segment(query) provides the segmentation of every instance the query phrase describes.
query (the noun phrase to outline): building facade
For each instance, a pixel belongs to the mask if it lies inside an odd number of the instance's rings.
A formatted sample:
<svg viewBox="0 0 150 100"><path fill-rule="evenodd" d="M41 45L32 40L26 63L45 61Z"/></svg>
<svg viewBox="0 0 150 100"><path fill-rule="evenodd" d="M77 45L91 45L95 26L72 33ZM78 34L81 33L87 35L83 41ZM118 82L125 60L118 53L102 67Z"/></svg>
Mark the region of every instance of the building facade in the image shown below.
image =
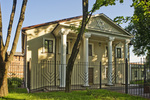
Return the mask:
<svg viewBox="0 0 150 100"><path fill-rule="evenodd" d="M43 60L51 61L54 62L52 69L55 69L55 75L56 77L58 73L58 76L56 80L60 80L54 83L57 85L61 87L65 87L66 71L66 65L71 54L72 49L74 44L77 37L77 33L69 27L72 26L77 27L79 26L82 19L82 16L79 16L75 17L46 23L42 24L25 27L22 30L22 50L25 54L25 58L26 70L30 70L32 75L28 76L28 71L26 71L26 85L27 83L27 77L31 78L30 84L31 82L31 89L35 89L35 83L33 82L40 83L37 85L43 84L39 82L41 82L42 77L43 77L47 76L40 71L43 70L48 66L43 64L42 67L38 67ZM99 70L95 67L91 65L94 65L99 64L100 60L105 66L104 67L104 73L108 77L102 77L103 81L103 82L107 82L107 85L113 85L112 80L112 74L114 70L113 62L121 63L125 63L125 59L129 59L129 45L130 40L133 36L118 25L113 22L110 18L103 14L96 14L98 15L93 15L91 19L86 28L87 30L84 34L81 44L79 52L75 61L75 64L79 62L81 62L85 63L82 70L84 74L83 77L84 77L84 81L80 82L74 81L72 81L72 85L76 83L76 82L81 84L84 86L89 86L89 70L92 71L93 77L92 75L93 83L94 84L100 83L99 82ZM118 68L118 72L121 75L117 78L124 76L123 73L124 72L119 71L120 69ZM49 85L45 81L44 86ZM77 74L73 74L72 77L77 76ZM61 64L56 64L57 60ZM48 71L48 73L53 73L53 71ZM38 79L34 78L38 74ZM41 69L37 69L35 68L41 68ZM35 69L36 70L37 73L35 73ZM119 78L118 81L119 83Z"/></svg>

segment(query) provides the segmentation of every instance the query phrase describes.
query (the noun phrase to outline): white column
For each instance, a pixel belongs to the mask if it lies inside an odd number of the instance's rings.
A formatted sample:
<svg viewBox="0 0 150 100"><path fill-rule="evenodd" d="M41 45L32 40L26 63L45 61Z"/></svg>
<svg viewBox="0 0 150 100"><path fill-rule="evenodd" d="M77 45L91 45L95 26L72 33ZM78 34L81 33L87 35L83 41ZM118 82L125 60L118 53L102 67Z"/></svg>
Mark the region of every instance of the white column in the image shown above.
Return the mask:
<svg viewBox="0 0 150 100"><path fill-rule="evenodd" d="M69 31L64 30L66 29L61 29L60 34L61 32L61 60L60 73L60 87L65 87L66 77L66 53L67 39L67 35Z"/></svg>
<svg viewBox="0 0 150 100"><path fill-rule="evenodd" d="M106 85L113 85L112 82L112 42L114 39L114 37L109 37L108 46L108 81Z"/></svg>
<svg viewBox="0 0 150 100"><path fill-rule="evenodd" d="M84 52L83 50L83 58L85 65L84 71L85 75L84 73L85 76L84 81L85 79L84 84L83 86L89 86L88 77L88 68L89 64L87 63L89 63L88 58L89 54L88 56L88 48L89 50L88 45L88 40L91 35L92 34L86 34L85 32L84 37L84 42L83 46L84 44L83 48Z"/></svg>

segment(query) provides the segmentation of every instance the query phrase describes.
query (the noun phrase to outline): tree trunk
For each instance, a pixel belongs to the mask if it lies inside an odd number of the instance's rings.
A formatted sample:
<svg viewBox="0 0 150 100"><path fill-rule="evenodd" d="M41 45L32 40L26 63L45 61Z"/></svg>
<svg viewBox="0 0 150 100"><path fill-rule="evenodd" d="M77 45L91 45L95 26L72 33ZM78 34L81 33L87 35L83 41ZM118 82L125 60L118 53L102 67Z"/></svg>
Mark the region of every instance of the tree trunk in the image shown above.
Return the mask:
<svg viewBox="0 0 150 100"><path fill-rule="evenodd" d="M74 45L72 51L70 58L69 58L66 70L66 83L65 92L71 92L71 77L74 63L76 59L77 55L79 51L80 46L83 35L85 31L86 23L87 25L88 11L88 0L82 0L83 10L83 16L82 23L79 34L78 35Z"/></svg>
<svg viewBox="0 0 150 100"><path fill-rule="evenodd" d="M0 64L0 97L3 97L8 95L8 92L7 79L8 66L9 65L3 62L1 63ZM1 61L0 60L0 62L1 62Z"/></svg>

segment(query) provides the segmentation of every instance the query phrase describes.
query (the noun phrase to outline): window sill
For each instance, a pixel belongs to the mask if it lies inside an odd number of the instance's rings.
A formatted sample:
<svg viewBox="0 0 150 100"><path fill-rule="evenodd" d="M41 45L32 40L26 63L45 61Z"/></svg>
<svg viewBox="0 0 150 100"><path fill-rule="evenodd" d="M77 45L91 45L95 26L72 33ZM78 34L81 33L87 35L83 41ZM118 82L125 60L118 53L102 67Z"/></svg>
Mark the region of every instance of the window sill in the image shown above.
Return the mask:
<svg viewBox="0 0 150 100"><path fill-rule="evenodd" d="M58 53L58 55L61 55L61 53ZM68 55L72 55L70 54L65 54Z"/></svg>
<svg viewBox="0 0 150 100"><path fill-rule="evenodd" d="M115 57L118 59L122 59L122 57L118 58L120 57Z"/></svg>
<svg viewBox="0 0 150 100"><path fill-rule="evenodd" d="M55 53L43 52L40 53L45 54L43 53L51 54L55 54Z"/></svg>

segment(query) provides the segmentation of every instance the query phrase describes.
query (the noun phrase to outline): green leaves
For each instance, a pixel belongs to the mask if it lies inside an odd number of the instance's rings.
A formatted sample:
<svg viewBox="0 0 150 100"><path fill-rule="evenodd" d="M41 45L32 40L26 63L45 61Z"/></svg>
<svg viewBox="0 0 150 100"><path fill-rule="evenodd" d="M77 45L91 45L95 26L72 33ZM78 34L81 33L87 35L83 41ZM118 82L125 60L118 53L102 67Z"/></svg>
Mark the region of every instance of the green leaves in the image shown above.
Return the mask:
<svg viewBox="0 0 150 100"><path fill-rule="evenodd" d="M150 45L150 1L146 0L132 0L133 2L131 6L132 7L134 7L134 12L133 16L129 17L129 16L127 17L119 16L114 19L114 21L118 24L126 23L126 22L130 21L129 25L125 29L134 35L134 37L131 41L134 47L133 52L137 55L141 55L146 54L149 50L150 52L150 48L147 46Z"/></svg>
<svg viewBox="0 0 150 100"><path fill-rule="evenodd" d="M123 3L123 0L95 0L97 1L95 2L91 11L94 12L95 12L95 11L100 9L100 7L104 6L115 5L116 3L116 1L120 1L118 2Z"/></svg>
<svg viewBox="0 0 150 100"><path fill-rule="evenodd" d="M131 21L132 18L129 16L126 17L122 16L116 16L118 17L114 18L114 22L118 23L116 24L121 24L125 23L129 21Z"/></svg>
<svg viewBox="0 0 150 100"><path fill-rule="evenodd" d="M150 48L148 46L150 43L150 1L142 0L141 1L137 0L133 0L133 4L132 5L134 8L135 9L134 14L132 17L132 19L127 29L129 29L130 32L135 36L132 40L134 48L133 51L136 55L141 55L146 54L149 50Z"/></svg>

